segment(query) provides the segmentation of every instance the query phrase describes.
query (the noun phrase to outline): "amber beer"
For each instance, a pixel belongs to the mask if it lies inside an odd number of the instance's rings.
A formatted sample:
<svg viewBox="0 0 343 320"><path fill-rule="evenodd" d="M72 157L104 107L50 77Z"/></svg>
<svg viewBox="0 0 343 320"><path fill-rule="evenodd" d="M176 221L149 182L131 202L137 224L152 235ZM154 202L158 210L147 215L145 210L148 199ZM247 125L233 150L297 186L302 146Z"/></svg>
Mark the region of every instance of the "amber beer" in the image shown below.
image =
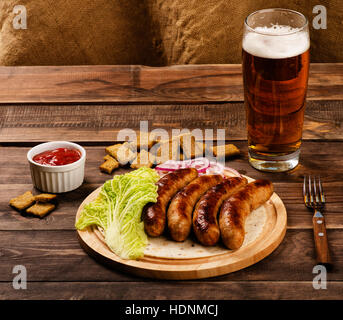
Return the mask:
<svg viewBox="0 0 343 320"><path fill-rule="evenodd" d="M294 168L298 163L302 134L309 67L309 43L308 30L283 24L271 24L267 26L260 26L246 30L243 40L242 51L245 100L246 109L249 153L249 161L255 168L266 171L285 171Z"/></svg>

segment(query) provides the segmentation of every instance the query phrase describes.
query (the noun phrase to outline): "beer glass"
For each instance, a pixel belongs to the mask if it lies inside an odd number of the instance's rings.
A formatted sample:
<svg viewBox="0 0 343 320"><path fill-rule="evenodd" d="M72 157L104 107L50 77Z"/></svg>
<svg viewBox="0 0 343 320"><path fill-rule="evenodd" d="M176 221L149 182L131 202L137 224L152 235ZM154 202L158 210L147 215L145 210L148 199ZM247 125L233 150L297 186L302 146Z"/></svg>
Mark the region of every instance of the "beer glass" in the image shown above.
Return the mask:
<svg viewBox="0 0 343 320"><path fill-rule="evenodd" d="M302 134L309 67L309 52L310 42L307 18L297 11L276 8L257 11L249 15L245 20L242 47L244 90L247 124L249 159L250 165L259 170L273 172L279 172L291 170L298 165Z"/></svg>

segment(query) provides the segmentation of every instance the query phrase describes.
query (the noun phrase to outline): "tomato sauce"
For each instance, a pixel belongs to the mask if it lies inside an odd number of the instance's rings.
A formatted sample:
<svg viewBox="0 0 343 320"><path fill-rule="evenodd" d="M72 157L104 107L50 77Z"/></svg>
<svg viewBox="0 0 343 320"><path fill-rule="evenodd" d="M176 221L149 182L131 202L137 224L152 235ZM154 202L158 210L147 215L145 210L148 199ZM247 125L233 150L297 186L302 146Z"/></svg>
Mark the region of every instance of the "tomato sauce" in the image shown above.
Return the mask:
<svg viewBox="0 0 343 320"><path fill-rule="evenodd" d="M77 161L81 158L81 154L79 150L75 149L61 148L57 148L57 149L45 151L36 155L33 157L33 161L39 164L43 165L56 166L60 166L69 164L73 163Z"/></svg>

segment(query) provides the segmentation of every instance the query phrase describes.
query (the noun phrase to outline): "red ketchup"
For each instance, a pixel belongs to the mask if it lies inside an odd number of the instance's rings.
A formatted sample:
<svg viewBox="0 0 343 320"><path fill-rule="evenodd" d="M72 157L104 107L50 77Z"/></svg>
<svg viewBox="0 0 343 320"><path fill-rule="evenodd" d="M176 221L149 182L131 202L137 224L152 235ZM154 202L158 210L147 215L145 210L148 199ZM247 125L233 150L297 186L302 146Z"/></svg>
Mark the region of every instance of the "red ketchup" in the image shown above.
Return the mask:
<svg viewBox="0 0 343 320"><path fill-rule="evenodd" d="M77 161L81 158L81 154L79 150L75 149L61 148L57 148L57 149L45 151L41 153L36 155L33 157L33 161L37 163L42 165L55 166L61 166L73 163Z"/></svg>

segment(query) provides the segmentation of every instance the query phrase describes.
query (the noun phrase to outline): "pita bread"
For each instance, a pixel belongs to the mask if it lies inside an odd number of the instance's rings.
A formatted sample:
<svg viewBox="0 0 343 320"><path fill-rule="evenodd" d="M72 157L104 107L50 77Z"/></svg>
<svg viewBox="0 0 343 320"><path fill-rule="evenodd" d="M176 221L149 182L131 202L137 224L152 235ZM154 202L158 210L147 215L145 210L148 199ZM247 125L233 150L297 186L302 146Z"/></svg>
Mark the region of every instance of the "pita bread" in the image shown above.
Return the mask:
<svg viewBox="0 0 343 320"><path fill-rule="evenodd" d="M190 236L185 242L176 242L165 236L161 236L156 238L149 238L149 243L145 251L145 256L169 259L188 259L201 258L213 256L227 253L229 251L220 241L216 246L208 247L202 245L196 240L194 236ZM267 203L252 212L248 217L245 224L246 232L245 238L242 247L245 247L256 240L262 232L267 218L266 206L271 205Z"/></svg>

